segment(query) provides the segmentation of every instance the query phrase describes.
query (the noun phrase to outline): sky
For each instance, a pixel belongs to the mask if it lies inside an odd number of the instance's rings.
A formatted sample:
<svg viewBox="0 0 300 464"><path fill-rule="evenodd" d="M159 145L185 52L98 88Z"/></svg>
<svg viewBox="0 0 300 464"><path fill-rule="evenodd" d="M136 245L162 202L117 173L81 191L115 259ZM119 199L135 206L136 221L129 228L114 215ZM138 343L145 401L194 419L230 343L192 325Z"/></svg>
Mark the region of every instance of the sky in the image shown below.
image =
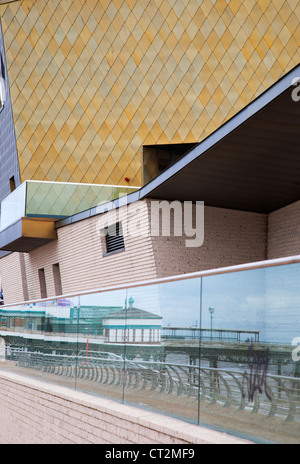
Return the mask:
<svg viewBox="0 0 300 464"><path fill-rule="evenodd" d="M146 286L80 296L80 306L114 306L125 307L125 301L132 297L134 301L133 306L140 309L162 316L162 326L193 327L200 327L210 329L211 319L209 308L213 306L214 310L212 322L214 329L260 331L260 340L277 343L290 343L296 337L300 337L300 264L288 265L209 276ZM47 313L57 316L67 317L67 308L62 307L58 308L54 305L47 309ZM76 306L79 302L78 298L74 298L71 304Z"/></svg>

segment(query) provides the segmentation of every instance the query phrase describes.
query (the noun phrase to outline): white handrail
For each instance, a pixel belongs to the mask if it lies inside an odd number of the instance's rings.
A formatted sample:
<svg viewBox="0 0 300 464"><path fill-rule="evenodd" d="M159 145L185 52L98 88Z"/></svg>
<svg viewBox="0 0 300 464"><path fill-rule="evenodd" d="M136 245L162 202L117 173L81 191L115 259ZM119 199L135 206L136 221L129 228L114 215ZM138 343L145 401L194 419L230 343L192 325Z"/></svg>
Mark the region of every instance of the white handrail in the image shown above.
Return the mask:
<svg viewBox="0 0 300 464"><path fill-rule="evenodd" d="M180 281L191 279L216 275L229 274L229 273L266 268L271 267L300 263L300 255L295 255L295 256L266 260L243 264L219 268L215 268L210 270L200 271L179 275L141 281L129 282L124 284L104 287L80 292L48 297L44 299L22 301L0 306L0 309L11 307L13 307L24 304L33 304L60 299L64 299L99 293L106 293L112 291L122 290L158 284Z"/></svg>

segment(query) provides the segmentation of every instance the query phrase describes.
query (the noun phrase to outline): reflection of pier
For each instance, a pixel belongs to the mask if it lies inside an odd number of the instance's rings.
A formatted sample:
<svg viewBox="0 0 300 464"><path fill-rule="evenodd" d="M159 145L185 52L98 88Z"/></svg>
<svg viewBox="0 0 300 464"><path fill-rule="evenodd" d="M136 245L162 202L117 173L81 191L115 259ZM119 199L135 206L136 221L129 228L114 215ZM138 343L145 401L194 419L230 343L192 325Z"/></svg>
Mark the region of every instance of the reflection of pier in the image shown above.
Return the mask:
<svg viewBox="0 0 300 464"><path fill-rule="evenodd" d="M173 355L173 357L184 354L189 357L189 363L193 365L203 364L206 361L210 367L217 368L226 365L241 365L246 366L250 363L249 356L249 348L252 343L216 342L207 341L200 344L184 343L185 344L173 343L165 347L165 354ZM262 359L268 347L269 368L276 374L281 375L283 366L291 365L295 372L294 374L297 378L300 376L298 372L300 366L292 361L291 354L292 350L291 346L279 345L270 345L256 342L253 346L255 356Z"/></svg>
<svg viewBox="0 0 300 464"><path fill-rule="evenodd" d="M2 330L0 334L5 341L5 345L14 348L25 349L31 351L39 351L43 353L57 353L69 355L80 350L86 350L87 343L91 351L107 351L123 357L126 351L126 357L131 360L138 359L145 361L166 362L171 355L173 359L186 359L182 362L194 365L199 364L199 360L206 360L210 367L216 368L221 367L221 363L245 364L249 362L248 352L249 346L253 344L258 355L264 352L267 346L269 346L270 365L275 365L274 372L281 376L281 367L292 362L291 355L292 349L290 345L268 345L259 341L259 332L223 330L215 330L211 340L209 335L205 336L205 331L209 333L209 329L201 329L203 336L200 340L200 328L163 327L162 332L161 344L145 343L110 343L104 340L105 337L80 334L77 338L74 334L25 333Z"/></svg>
<svg viewBox="0 0 300 464"><path fill-rule="evenodd" d="M248 341L259 342L259 331L232 330L226 329L210 329L194 327L186 328L188 327L172 327L168 326L162 328L162 338L167 339L172 339L176 340L180 339L191 340L215 340L220 341L243 342Z"/></svg>

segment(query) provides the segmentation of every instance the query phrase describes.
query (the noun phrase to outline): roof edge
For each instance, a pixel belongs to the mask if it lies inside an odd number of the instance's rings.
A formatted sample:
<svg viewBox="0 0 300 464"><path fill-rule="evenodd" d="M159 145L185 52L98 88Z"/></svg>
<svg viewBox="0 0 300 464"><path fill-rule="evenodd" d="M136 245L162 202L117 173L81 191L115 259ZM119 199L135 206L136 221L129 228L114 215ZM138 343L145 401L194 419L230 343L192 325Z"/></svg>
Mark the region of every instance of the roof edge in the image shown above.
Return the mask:
<svg viewBox="0 0 300 464"><path fill-rule="evenodd" d="M199 142L197 146L193 148L185 155L147 184L136 191L116 200L101 205L61 220L56 223L56 229L107 212L143 199L150 198L153 191L181 170L219 142L252 117L259 113L263 109L286 91L294 86L295 79L300 79L300 64L283 76L269 88L251 102L203 140Z"/></svg>

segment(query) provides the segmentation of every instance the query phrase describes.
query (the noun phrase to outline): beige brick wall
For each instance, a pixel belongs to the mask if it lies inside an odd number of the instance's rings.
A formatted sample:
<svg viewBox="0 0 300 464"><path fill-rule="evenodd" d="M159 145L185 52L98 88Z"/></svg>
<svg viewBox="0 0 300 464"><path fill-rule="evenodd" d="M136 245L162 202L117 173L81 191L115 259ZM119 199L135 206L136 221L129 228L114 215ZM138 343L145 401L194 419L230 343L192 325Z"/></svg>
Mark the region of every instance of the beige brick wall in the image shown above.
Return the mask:
<svg viewBox="0 0 300 464"><path fill-rule="evenodd" d="M265 215L209 207L205 207L204 220L204 231L205 237L203 245L198 248L187 248L185 244L186 236L174 237L172 223L170 237L150 236L151 220L151 200L137 202L126 217L126 208L120 208L116 217L116 211L111 211L100 216L90 218L58 229L58 241L46 245L24 255L26 274L20 272L18 254L14 253L0 260L1 274L5 275L5 270L9 268L9 274L14 276L13 280L4 279L4 295L6 304L27 300L19 290L22 285L21 274L27 285L27 295L30 300L41 298L38 270L44 267L47 287L47 297L56 296L52 265L59 263L61 275L63 294L77 293L109 286L117 285L231 265L266 259L267 239L267 219ZM125 237L125 251L109 256L103 256L105 250L99 232L105 225L114 223L121 219L126 233L126 223L132 223L143 232L141 236L133 236L129 233ZM19 266L16 273L14 270L17 264Z"/></svg>
<svg viewBox="0 0 300 464"><path fill-rule="evenodd" d="M186 247L185 244L186 236L178 237L153 237L152 241L158 277L165 277L169 275L174 275L215 268L257 261L266 259L267 241L267 215L204 206L204 241L202 246L198 248Z"/></svg>
<svg viewBox="0 0 300 464"><path fill-rule="evenodd" d="M124 207L119 210L119 216L115 217L115 211L110 211L104 215L90 218L58 229L58 241L51 243L28 254L13 253L0 260L0 270L6 304L40 298L40 288L37 269L45 268L48 297L55 296L53 265L59 262L62 280L62 290L64 294L77 293L87 290L180 274L225 266L300 254L300 201L267 215L209 207L205 207L204 218L204 244L199 248L186 248L185 243L186 237L150 237L150 222L151 200L137 202L141 212L138 223L143 232L142 236L134 237L130 235L125 238L125 251L112 255L103 257L104 249L99 230L106 225L121 220L126 227L127 220Z"/></svg>
<svg viewBox="0 0 300 464"><path fill-rule="evenodd" d="M177 444L239 444L248 442L222 433L196 426L174 419L76 391L17 374L3 371L0 367L0 444L164 444L168 445Z"/></svg>
<svg viewBox="0 0 300 464"><path fill-rule="evenodd" d="M61 274L63 294L77 293L87 290L92 290L103 287L152 278L156 278L156 273L151 242L148 227L147 207L145 203L140 203L141 208L145 210L142 215L141 228L146 232L140 237L129 237L125 239L125 251L107 256L102 256L106 251L99 232L105 225L114 223L121 219L126 226L126 208L119 208L117 217L115 211L108 212L101 216L93 217L58 229L58 241L39 248L26 255L25 259L29 292L29 299L40 299L38 275L38 269L45 268L48 297L55 295L54 282L52 267L54 263L59 263Z"/></svg>
<svg viewBox="0 0 300 464"><path fill-rule="evenodd" d="M268 218L268 259L272 259L300 254L300 201L299 201L271 213Z"/></svg>
<svg viewBox="0 0 300 464"><path fill-rule="evenodd" d="M0 260L0 272L1 276L2 286L5 292L4 297L6 302L23 301L29 297L25 290L26 280L25 282L26 276L23 271L22 261L24 258L22 253L11 253Z"/></svg>

